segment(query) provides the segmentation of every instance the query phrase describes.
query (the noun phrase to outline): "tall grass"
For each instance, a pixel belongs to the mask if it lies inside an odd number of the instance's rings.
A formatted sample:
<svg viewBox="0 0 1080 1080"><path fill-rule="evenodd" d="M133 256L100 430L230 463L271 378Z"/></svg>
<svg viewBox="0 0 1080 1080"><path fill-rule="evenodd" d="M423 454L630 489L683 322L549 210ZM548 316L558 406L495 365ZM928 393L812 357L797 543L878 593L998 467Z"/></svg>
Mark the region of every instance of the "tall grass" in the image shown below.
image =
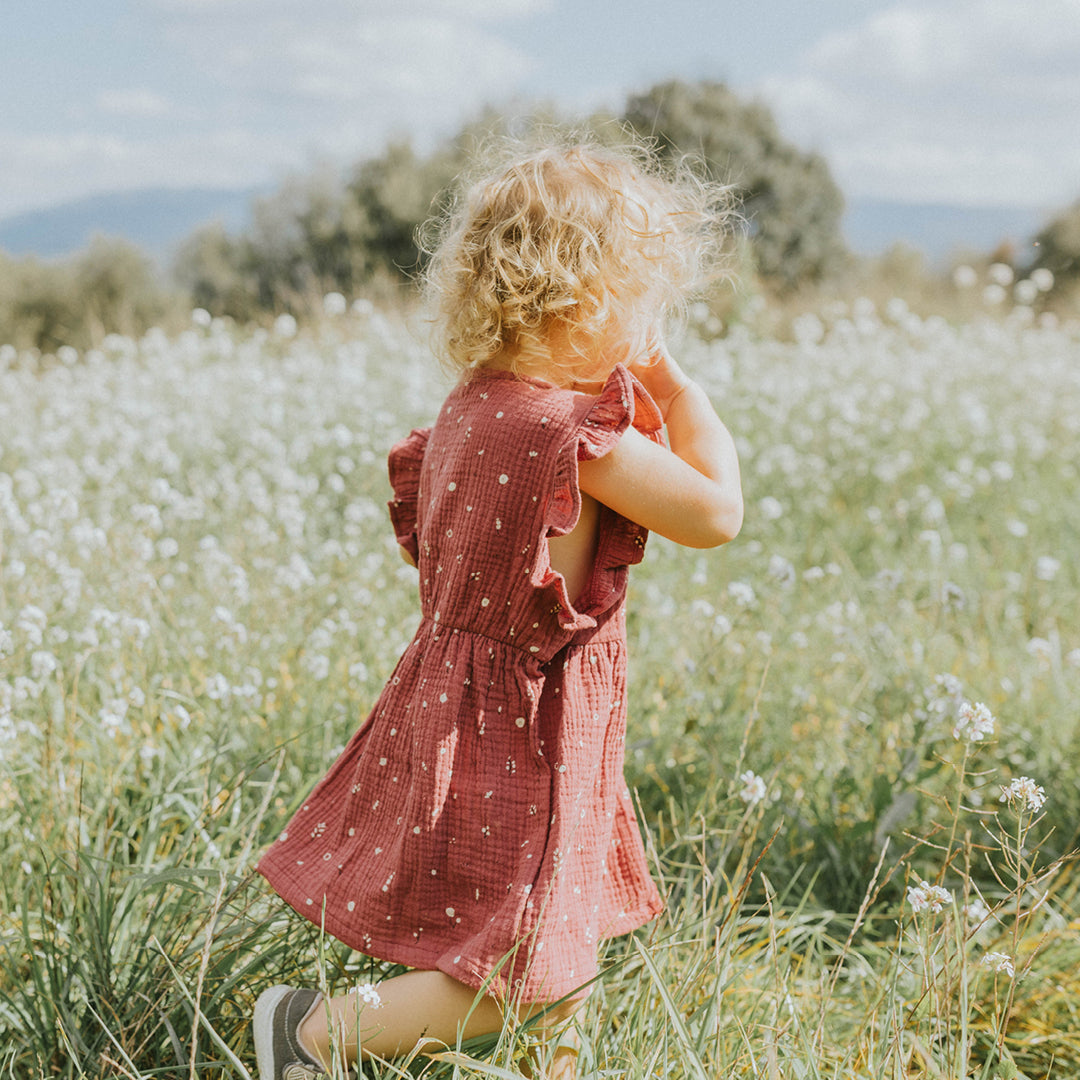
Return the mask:
<svg viewBox="0 0 1080 1080"><path fill-rule="evenodd" d="M799 320L785 343L742 328L708 345L691 334L679 352L709 389L740 443L749 511L743 537L718 553L690 553L655 538L631 585L632 700L627 766L668 910L647 929L607 945L604 971L575 1023L583 1075L630 1077L1068 1077L1080 1070L1076 931L1077 705L1080 695L1080 503L1080 329L1013 316L955 326L861 303ZM240 332L205 322L179 337L109 338L103 351L52 359L0 351L0 833L7 858L0 884L0 1077L243 1077L253 1070L248 1017L257 992L279 980L341 989L395 970L345 949L287 911L252 873L254 860L362 718L416 624L414 572L399 563L384 513L386 447L435 411L444 389L410 331L369 311L312 331ZM367 1067L371 1076L520 1076L545 1048L527 1025L439 1056ZM997 720L991 735L954 734L963 702L984 701ZM999 801L1022 776L1045 788L1044 807L1019 795Z"/></svg>

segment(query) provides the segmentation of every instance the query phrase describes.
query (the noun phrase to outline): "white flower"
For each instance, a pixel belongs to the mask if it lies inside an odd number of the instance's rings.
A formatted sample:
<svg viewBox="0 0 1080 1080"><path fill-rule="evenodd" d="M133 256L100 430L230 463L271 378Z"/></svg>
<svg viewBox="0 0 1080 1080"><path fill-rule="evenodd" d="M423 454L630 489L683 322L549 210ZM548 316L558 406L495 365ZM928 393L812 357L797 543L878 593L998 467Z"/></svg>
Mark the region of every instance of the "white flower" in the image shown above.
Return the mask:
<svg viewBox="0 0 1080 1080"><path fill-rule="evenodd" d="M1026 305L1034 302L1038 295L1039 290L1036 284L1029 279L1025 279L1016 283L1014 290L1014 297L1017 303Z"/></svg>
<svg viewBox="0 0 1080 1080"><path fill-rule="evenodd" d="M740 774L739 779L743 786L738 795L747 805L754 805L764 799L766 794L766 786L764 780L752 771L748 770Z"/></svg>
<svg viewBox="0 0 1080 1080"><path fill-rule="evenodd" d="M975 897L967 904L962 907L962 914L967 922L976 926L980 925L986 921L990 914L989 910L980 898Z"/></svg>
<svg viewBox="0 0 1080 1080"><path fill-rule="evenodd" d="M119 732L126 727L126 719L129 706L128 701L117 698L109 701L99 710L98 717L99 721L106 733L113 737Z"/></svg>
<svg viewBox="0 0 1080 1080"><path fill-rule="evenodd" d="M953 271L952 278L954 285L958 288L969 288L973 286L977 283L977 273L970 265L964 264L956 266Z"/></svg>
<svg viewBox="0 0 1080 1080"><path fill-rule="evenodd" d="M1046 802L1046 796L1044 788L1036 784L1032 778L1023 776L1012 780L1008 788L1003 788L999 801L1007 803L1011 806L1016 805L1020 811L1027 810L1038 812Z"/></svg>
<svg viewBox="0 0 1080 1080"><path fill-rule="evenodd" d="M343 315L346 311L348 306L346 299L340 292L329 292L323 298L323 310L326 315L332 317Z"/></svg>
<svg viewBox="0 0 1080 1080"><path fill-rule="evenodd" d="M875 574L874 581L875 586L886 591L894 591L904 581L904 574L901 569L893 568L882 568Z"/></svg>
<svg viewBox="0 0 1080 1080"><path fill-rule="evenodd" d="M784 514L784 508L780 501L771 495L767 495L759 501L759 511L763 519L767 521L773 521L778 519Z"/></svg>
<svg viewBox="0 0 1080 1080"><path fill-rule="evenodd" d="M909 886L907 890L907 899L915 914L927 909L934 913L938 913L952 900L951 893L942 887L932 885L923 879L917 886Z"/></svg>
<svg viewBox="0 0 1080 1080"><path fill-rule="evenodd" d="M741 606L750 606L755 602L756 596L752 587L749 583L742 581L731 581L728 586L728 594Z"/></svg>
<svg viewBox="0 0 1080 1080"><path fill-rule="evenodd" d="M1034 303L1036 298L1039 294L1039 287L1035 282L1027 278L1022 281L1018 281L1013 287L1013 296L1017 303Z"/></svg>
<svg viewBox="0 0 1080 1080"><path fill-rule="evenodd" d="M1011 958L1006 954L999 952L989 952L983 958L982 963L997 972L1006 974L1010 978L1015 978L1015 969Z"/></svg>
<svg viewBox="0 0 1080 1080"><path fill-rule="evenodd" d="M31 671L34 679L44 679L57 670L58 663L53 653L45 650L36 650L31 657Z"/></svg>
<svg viewBox="0 0 1080 1080"><path fill-rule="evenodd" d="M1013 283L1014 277L1014 273L1011 267L1003 263L997 262L990 265L988 269L988 276L990 280L999 286L1005 287Z"/></svg>
<svg viewBox="0 0 1080 1080"><path fill-rule="evenodd" d="M794 584L796 577L794 566L789 560L778 554L773 554L770 559L769 566L769 576L777 581L785 588L789 588Z"/></svg>
<svg viewBox="0 0 1080 1080"><path fill-rule="evenodd" d="M960 708L963 700L962 695L962 684L959 678L949 672L935 675L934 686L925 691L927 699L927 711L932 714L943 715Z"/></svg>
<svg viewBox="0 0 1080 1080"><path fill-rule="evenodd" d="M47 623L47 617L41 609L34 605L26 605L18 614L14 627L23 634L31 646L40 646L43 641L43 633Z"/></svg>
<svg viewBox="0 0 1080 1080"><path fill-rule="evenodd" d="M965 701L959 706L958 717L953 729L953 737L970 742L978 742L994 732L995 719L985 704Z"/></svg>
<svg viewBox="0 0 1080 1080"><path fill-rule="evenodd" d="M301 666L317 681L323 681L328 677L331 667L330 658L324 654L316 653L305 653L301 660Z"/></svg>
<svg viewBox="0 0 1080 1080"><path fill-rule="evenodd" d="M285 313L278 316L274 322L273 328L276 335L283 338L291 338L295 336L298 328L296 319L290 314Z"/></svg>
<svg viewBox="0 0 1080 1080"><path fill-rule="evenodd" d="M13 689L14 689L14 700L19 703L31 700L35 700L40 697L42 690L41 684L35 680L20 675L15 677Z"/></svg>
<svg viewBox="0 0 1080 1080"><path fill-rule="evenodd" d="M1054 579L1060 569L1061 564L1059 560L1050 555L1043 555L1038 557L1035 564L1035 575L1039 580L1046 581L1050 581Z"/></svg>
<svg viewBox="0 0 1080 1080"><path fill-rule="evenodd" d="M375 1009L381 1006L381 997L375 985L369 982L369 983L360 984L352 988L349 992L359 996L364 1003Z"/></svg>
<svg viewBox="0 0 1080 1080"><path fill-rule="evenodd" d="M1030 279L1040 291L1045 292L1053 288L1054 282L1054 275L1049 269L1043 268L1037 268L1030 274Z"/></svg>
<svg viewBox="0 0 1080 1080"><path fill-rule="evenodd" d="M232 696L232 689L229 681L224 674L217 672L206 679L204 690L205 695L212 700L228 704Z"/></svg>
<svg viewBox="0 0 1080 1080"><path fill-rule="evenodd" d="M1053 647L1048 639L1037 637L1030 639L1025 650L1044 668L1049 668L1052 664L1054 653Z"/></svg>

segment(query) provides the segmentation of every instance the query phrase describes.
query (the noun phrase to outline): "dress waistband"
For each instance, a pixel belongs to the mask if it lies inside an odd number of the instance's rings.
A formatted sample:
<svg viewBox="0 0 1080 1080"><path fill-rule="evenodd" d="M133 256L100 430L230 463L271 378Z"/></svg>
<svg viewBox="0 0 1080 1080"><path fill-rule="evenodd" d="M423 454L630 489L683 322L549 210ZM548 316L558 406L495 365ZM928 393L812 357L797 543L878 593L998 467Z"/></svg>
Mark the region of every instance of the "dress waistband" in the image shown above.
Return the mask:
<svg viewBox="0 0 1080 1080"><path fill-rule="evenodd" d="M598 625L571 632L561 631L548 636L542 643L525 644L491 635L474 628L455 625L422 612L417 637L424 627L430 628L433 637L440 637L444 634L466 635L487 641L506 649L520 654L526 659L546 663L553 657L567 648L622 640L623 635L622 608L603 613Z"/></svg>

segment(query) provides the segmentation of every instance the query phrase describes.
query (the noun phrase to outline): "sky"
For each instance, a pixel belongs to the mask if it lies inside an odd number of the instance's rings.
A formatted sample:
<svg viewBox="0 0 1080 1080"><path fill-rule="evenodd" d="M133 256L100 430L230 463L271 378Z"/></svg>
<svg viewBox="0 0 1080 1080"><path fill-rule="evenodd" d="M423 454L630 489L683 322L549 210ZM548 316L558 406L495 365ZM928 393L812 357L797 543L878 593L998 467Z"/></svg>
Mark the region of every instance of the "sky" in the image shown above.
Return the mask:
<svg viewBox="0 0 1080 1080"><path fill-rule="evenodd" d="M154 187L267 187L317 167L343 167L380 151L389 138L408 138L423 151L489 106L505 107L543 100L572 115L620 107L628 95L670 78L718 80L772 108L786 139L823 154L848 197L981 206L1027 206L1053 212L1080 197L1080 0L622 0L5 0L0 46L0 218L98 193Z"/></svg>

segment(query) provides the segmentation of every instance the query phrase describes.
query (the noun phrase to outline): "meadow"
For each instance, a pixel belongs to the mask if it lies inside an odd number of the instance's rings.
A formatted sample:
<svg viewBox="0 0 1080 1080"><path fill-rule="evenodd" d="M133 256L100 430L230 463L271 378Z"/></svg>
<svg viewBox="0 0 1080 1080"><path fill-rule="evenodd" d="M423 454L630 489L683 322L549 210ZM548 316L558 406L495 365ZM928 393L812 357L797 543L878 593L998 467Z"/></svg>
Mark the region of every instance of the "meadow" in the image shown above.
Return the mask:
<svg viewBox="0 0 1080 1080"><path fill-rule="evenodd" d="M956 323L861 298L797 317L784 338L762 332L751 309L724 335L706 310L696 310L676 353L708 390L739 442L748 512L741 536L717 552L691 552L654 537L630 587L631 705L626 768L668 911L644 930L608 945L602 975L577 1022L583 1076L640 1078L1064 1078L1080 1076L1080 879L1076 861L1080 804L1080 325L1037 315L1024 303ZM255 1069L247 1023L255 995L278 980L341 988L394 970L345 950L287 911L251 868L366 712L417 623L415 572L399 559L385 509L387 447L433 415L446 387L410 319L332 297L321 325L240 330L197 311L186 333L107 338L100 350L41 356L0 347L0 1046L0 1077L250 1077ZM498 1040L366 1069L372 1077L520 1077L543 1048L530 1030L508 1028Z"/></svg>

